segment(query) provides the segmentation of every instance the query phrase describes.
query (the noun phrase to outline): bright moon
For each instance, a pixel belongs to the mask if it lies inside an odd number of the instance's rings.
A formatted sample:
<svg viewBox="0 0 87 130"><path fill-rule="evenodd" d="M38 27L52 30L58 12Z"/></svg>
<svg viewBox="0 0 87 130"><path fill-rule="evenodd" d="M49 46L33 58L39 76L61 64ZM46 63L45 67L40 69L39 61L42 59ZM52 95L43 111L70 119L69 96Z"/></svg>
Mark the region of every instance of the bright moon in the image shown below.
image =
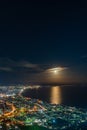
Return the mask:
<svg viewBox="0 0 87 130"><path fill-rule="evenodd" d="M51 72L55 74L58 74L59 71L61 71L60 68L52 68L54 69L50 69L50 73Z"/></svg>
<svg viewBox="0 0 87 130"><path fill-rule="evenodd" d="M58 73L64 70L68 68L65 67L57 67L49 69L46 71L53 74L60 74Z"/></svg>
<svg viewBox="0 0 87 130"><path fill-rule="evenodd" d="M56 70L52 71L56 74L59 72Z"/></svg>

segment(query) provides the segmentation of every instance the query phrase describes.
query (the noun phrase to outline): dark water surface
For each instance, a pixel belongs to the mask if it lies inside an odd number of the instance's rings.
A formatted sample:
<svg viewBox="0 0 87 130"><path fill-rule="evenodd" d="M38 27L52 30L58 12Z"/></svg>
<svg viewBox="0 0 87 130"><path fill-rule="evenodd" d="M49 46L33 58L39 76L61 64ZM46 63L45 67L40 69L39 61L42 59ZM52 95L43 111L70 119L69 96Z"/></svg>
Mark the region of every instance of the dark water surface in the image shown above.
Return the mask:
<svg viewBox="0 0 87 130"><path fill-rule="evenodd" d="M47 86L43 86L37 89L33 88L35 89L27 89L23 92L23 96L25 96L33 98L41 99L43 101L50 103L56 104L60 104L72 106L78 107L85 108L87 107L87 86L49 86L45 87Z"/></svg>

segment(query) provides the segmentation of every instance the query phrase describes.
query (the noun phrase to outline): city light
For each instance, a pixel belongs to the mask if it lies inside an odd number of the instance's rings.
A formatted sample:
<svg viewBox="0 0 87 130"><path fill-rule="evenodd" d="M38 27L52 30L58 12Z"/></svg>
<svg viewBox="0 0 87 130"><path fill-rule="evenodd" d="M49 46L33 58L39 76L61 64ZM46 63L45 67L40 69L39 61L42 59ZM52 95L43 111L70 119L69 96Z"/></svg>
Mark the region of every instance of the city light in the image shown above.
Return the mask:
<svg viewBox="0 0 87 130"><path fill-rule="evenodd" d="M24 126L34 126L34 124L38 124L36 125L53 130L54 129L60 129L64 128L64 130L69 128L67 127L75 126L75 128L78 128L78 125L85 121L86 124L87 117L87 113L85 110L81 109L81 110L74 107L62 106L61 103L61 91L59 87L54 86L51 91L51 95L49 96L53 97L54 94L55 96L55 97L51 99L51 104L41 101L38 99L27 98L22 95L23 90L28 89L28 88L31 89L31 86L26 86L28 87L22 86L18 86L20 87L15 86L17 87L8 87L7 91L4 94L4 88L5 87L1 87L1 91L3 92L1 95L0 104L0 128L4 129L3 128L3 124L5 120L6 128L7 126L8 130L13 129L20 129L19 126L19 125ZM3 95L7 95L7 93L13 93L9 96L5 96ZM61 126L61 121L64 124L62 125ZM35 87L34 85L34 88L37 88L37 86ZM57 122L58 120L58 124L57 126ZM56 72L55 68L54 71ZM15 96L14 94L15 92ZM68 119L67 117L68 115ZM8 121L9 119L9 123Z"/></svg>

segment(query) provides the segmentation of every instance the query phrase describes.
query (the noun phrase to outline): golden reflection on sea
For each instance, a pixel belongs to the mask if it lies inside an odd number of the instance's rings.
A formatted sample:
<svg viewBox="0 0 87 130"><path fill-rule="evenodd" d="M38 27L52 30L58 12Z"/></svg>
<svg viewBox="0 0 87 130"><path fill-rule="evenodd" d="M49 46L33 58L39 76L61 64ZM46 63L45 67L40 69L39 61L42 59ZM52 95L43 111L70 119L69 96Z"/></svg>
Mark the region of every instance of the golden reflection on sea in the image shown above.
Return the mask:
<svg viewBox="0 0 87 130"><path fill-rule="evenodd" d="M58 86L54 86L52 88L51 86L51 91L50 95L51 93L50 98L51 96L50 101L52 104L61 104L62 100L61 93L61 88Z"/></svg>

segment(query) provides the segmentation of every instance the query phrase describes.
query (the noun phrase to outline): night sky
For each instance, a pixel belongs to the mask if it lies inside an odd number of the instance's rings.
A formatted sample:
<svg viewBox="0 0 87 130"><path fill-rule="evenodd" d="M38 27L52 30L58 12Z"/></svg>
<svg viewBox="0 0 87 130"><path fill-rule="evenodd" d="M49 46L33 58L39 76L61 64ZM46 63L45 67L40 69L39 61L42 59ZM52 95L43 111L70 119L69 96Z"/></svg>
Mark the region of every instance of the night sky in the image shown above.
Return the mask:
<svg viewBox="0 0 87 130"><path fill-rule="evenodd" d="M37 2L22 2L24 1L18 2L0 2L0 84L16 84L33 82L50 83L83 83L87 82L86 80L87 72L87 5L86 1L69 0L69 1L63 0L59 2L52 1L48 2L43 1ZM63 70L60 74L56 75L52 74L49 70L56 67L68 68Z"/></svg>

